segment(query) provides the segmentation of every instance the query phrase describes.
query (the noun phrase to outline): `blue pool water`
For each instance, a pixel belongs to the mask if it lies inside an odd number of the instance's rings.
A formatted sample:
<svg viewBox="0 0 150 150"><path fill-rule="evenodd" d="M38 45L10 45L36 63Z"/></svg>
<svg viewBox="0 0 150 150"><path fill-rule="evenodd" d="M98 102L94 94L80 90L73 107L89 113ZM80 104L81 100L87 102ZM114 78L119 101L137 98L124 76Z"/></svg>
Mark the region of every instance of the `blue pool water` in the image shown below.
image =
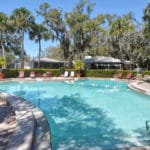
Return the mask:
<svg viewBox="0 0 150 150"><path fill-rule="evenodd" d="M150 132L146 130L145 123L146 120L150 120L150 97L133 91L128 88L126 82L121 82L106 80L84 80L80 81L55 82L54 81L46 82L0 82L0 91L6 92L20 96L26 99L31 102L42 110L45 114L49 122L52 134L52 149L111 149L135 146L150 145Z"/></svg>

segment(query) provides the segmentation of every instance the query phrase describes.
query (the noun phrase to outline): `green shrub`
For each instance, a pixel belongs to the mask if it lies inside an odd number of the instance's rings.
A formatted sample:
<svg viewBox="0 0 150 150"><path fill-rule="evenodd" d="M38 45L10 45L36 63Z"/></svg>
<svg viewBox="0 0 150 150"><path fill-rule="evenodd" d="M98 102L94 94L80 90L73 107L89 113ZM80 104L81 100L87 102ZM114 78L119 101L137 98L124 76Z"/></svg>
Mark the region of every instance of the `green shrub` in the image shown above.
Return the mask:
<svg viewBox="0 0 150 150"><path fill-rule="evenodd" d="M143 78L145 75L150 75L150 71L142 71L141 73Z"/></svg>
<svg viewBox="0 0 150 150"><path fill-rule="evenodd" d="M126 74L129 72L131 72L133 77L136 76L136 72L135 71L127 70L100 70L94 69L96 70L83 70L81 71L82 77L97 77L106 78L110 78L115 77L113 76L119 72L122 72L123 74L123 78L125 78ZM5 74L5 78L14 78L19 76L19 71L24 70L25 74L25 77L29 77L31 71L34 71L36 75L39 73L43 74L47 72L47 71L51 72L52 76L56 77L61 75L60 69L4 69L1 71ZM145 75L150 75L150 71L143 71L141 72L142 76L143 78L144 76ZM69 71L70 74L71 71L75 71L75 76L77 72L77 70L71 69L66 69L64 70Z"/></svg>
<svg viewBox="0 0 150 150"><path fill-rule="evenodd" d="M135 71L129 70L116 70L115 74L120 73L118 72L122 72L123 76L122 78L125 78L128 72L129 74L129 71L132 75L132 77L135 77L136 73Z"/></svg>
<svg viewBox="0 0 150 150"><path fill-rule="evenodd" d="M6 79L7 78L14 78L18 76L18 71L15 69L3 69L2 71L4 74Z"/></svg>
<svg viewBox="0 0 150 150"><path fill-rule="evenodd" d="M123 78L125 78L127 74L127 73L131 72L133 77L136 75L136 72L131 70L88 70L85 72L85 76L88 77L96 77L107 78L111 78L115 76L115 74L119 73L120 72L124 73L123 74Z"/></svg>
<svg viewBox="0 0 150 150"><path fill-rule="evenodd" d="M24 75L25 77L29 77L31 71L34 71L36 75L39 73L43 74L49 71L50 73L51 71L52 76L60 76L60 70L58 69L3 69L3 73L5 74L5 78L15 78L19 76L19 71L24 71Z"/></svg>
<svg viewBox="0 0 150 150"><path fill-rule="evenodd" d="M111 78L113 76L113 72L115 71L111 70L86 70L85 75L87 77L98 77L107 78Z"/></svg>

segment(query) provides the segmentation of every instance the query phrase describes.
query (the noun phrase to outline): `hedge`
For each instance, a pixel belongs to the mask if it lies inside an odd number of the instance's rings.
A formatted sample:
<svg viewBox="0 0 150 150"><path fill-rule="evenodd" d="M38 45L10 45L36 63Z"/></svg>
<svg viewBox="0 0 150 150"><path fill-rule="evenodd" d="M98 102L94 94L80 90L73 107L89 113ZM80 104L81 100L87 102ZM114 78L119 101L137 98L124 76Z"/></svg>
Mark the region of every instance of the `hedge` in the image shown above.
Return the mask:
<svg viewBox="0 0 150 150"><path fill-rule="evenodd" d="M145 75L150 75L150 71L142 71L141 73L143 78Z"/></svg>
<svg viewBox="0 0 150 150"><path fill-rule="evenodd" d="M29 77L31 71L34 71L36 75L39 73L43 74L47 72L47 71L51 72L52 76L56 77L61 75L61 70L59 69L4 69L1 71L5 74L5 78L13 78L18 77L19 73L19 71L23 70L25 73L25 77ZM123 79L129 71L130 72L132 73L132 76L136 76L136 72L135 71L127 70L100 70L94 69L96 70L92 69L94 70L83 70L81 71L82 77L97 77L106 78L110 78L115 77L113 76L119 72L122 72L123 74ZM144 76L145 75L150 75L150 71L143 71L141 72L142 76L143 78ZM77 70L72 69L64 69L67 71L71 72L73 70L75 71L75 76L77 72Z"/></svg>
<svg viewBox="0 0 150 150"><path fill-rule="evenodd" d="M107 78L111 78L113 76L114 72L113 70L86 70L85 75L87 77L98 77Z"/></svg>
<svg viewBox="0 0 150 150"><path fill-rule="evenodd" d="M50 73L51 71L52 76L59 76L60 74L60 70L58 69L3 69L2 73L3 72L5 74L5 78L14 78L19 76L19 72L22 71L26 72L25 73L24 76L27 77L29 77L31 71L34 71L36 75L39 73L43 74L49 71Z"/></svg>
<svg viewBox="0 0 150 150"><path fill-rule="evenodd" d="M111 78L115 76L115 74L119 73L120 72L124 73L123 74L123 78L125 78L128 72L129 74L129 71L132 75L132 77L135 77L137 73L135 71L131 70L98 70L94 69L96 70L86 70L85 72L85 76L88 77L96 77L107 78ZM143 71L141 72L142 76L143 78L144 76L145 75L150 75L150 71Z"/></svg>

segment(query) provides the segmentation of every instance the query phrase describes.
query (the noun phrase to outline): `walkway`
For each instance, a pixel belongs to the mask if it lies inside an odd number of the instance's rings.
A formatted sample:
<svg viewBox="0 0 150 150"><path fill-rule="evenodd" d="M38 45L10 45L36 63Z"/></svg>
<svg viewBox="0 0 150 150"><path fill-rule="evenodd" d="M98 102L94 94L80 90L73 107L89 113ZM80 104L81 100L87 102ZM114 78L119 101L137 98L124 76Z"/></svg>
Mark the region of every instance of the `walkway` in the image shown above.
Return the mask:
<svg viewBox="0 0 150 150"><path fill-rule="evenodd" d="M23 99L15 96L14 95L10 95L6 93L0 93L1 101L3 100L3 99L8 101L9 105L8 106L6 101L1 102L0 113L1 114L0 121L0 149L3 150L50 150L50 133L48 123L43 113L31 104Z"/></svg>
<svg viewBox="0 0 150 150"><path fill-rule="evenodd" d="M141 81L135 80L131 80L128 84L129 88L130 88L137 91L141 92L145 94L150 95L150 83L148 82Z"/></svg>
<svg viewBox="0 0 150 150"><path fill-rule="evenodd" d="M1 98L0 99L0 149L3 150L4 150L6 145L8 144L10 137L12 134L16 126L16 116L14 111L12 107L10 106L9 105L7 101Z"/></svg>

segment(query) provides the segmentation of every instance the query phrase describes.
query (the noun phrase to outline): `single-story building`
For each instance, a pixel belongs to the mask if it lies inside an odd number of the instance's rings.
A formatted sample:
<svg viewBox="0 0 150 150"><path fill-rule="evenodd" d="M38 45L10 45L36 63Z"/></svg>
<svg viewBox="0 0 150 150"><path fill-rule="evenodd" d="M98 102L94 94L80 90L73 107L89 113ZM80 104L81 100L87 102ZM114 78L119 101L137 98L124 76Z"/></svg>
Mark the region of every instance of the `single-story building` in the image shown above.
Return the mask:
<svg viewBox="0 0 150 150"><path fill-rule="evenodd" d="M93 57L89 56L85 56L85 58L83 60L85 64L87 69L120 69L124 67L124 66L128 66L131 62L129 61L125 61L123 62L119 59L111 57L99 56Z"/></svg>
<svg viewBox="0 0 150 150"><path fill-rule="evenodd" d="M48 58L40 58L40 68L48 68L55 69L53 68L58 69L61 67L63 67L69 62L65 61L62 61L54 59ZM34 58L32 61L33 68L38 68L38 58Z"/></svg>
<svg viewBox="0 0 150 150"><path fill-rule="evenodd" d="M40 58L40 68L46 68L55 69L59 69L61 67L65 67L68 62L66 61L62 61L54 59L48 58ZM33 58L33 59L27 62L24 62L24 68L27 69L38 68L38 58ZM9 65L9 68L14 68L18 69L16 68L21 68L21 64L19 60L14 60L16 61L12 62L13 63Z"/></svg>
<svg viewBox="0 0 150 150"><path fill-rule="evenodd" d="M18 59L14 61L7 65L9 66L6 67L11 68L15 68L16 69L21 68L21 63ZM33 68L33 65L31 61L27 62L25 60L24 65L24 69L29 69Z"/></svg>

